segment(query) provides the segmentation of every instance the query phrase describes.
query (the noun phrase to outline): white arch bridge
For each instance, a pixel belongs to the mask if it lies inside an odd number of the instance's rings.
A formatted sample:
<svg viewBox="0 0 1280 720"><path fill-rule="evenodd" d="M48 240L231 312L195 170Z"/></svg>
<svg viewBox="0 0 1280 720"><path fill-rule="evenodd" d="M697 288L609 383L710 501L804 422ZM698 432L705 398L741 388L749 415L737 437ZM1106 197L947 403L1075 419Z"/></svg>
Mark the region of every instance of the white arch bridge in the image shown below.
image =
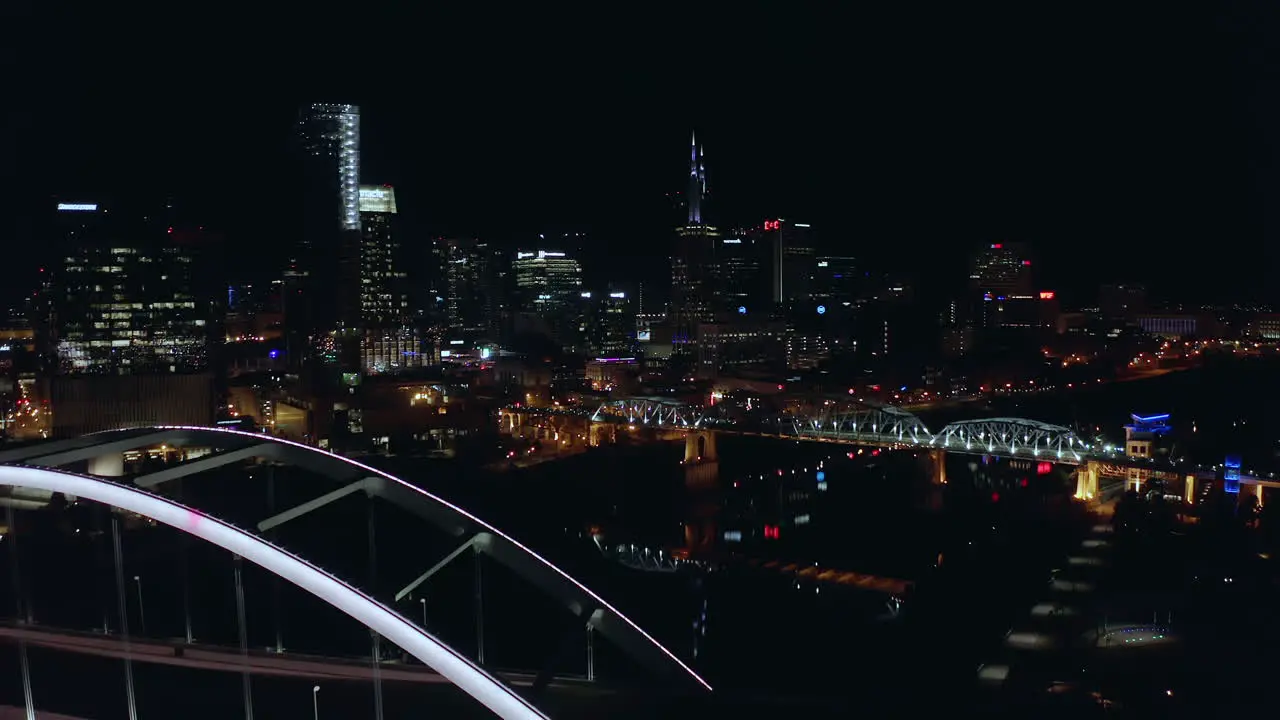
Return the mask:
<svg viewBox="0 0 1280 720"><path fill-rule="evenodd" d="M851 399L845 396L806 395L787 402L783 410L770 416L763 413L735 415L718 407L693 405L668 398L639 397L611 400L601 404L589 417L594 422L618 422L637 425L683 429L713 429L719 432L783 436L855 444L943 449L953 452L1031 458L1077 463L1101 454L1067 427L1021 418L1001 417L955 421L933 433L915 414L895 406ZM570 414L574 411L550 411ZM528 409L534 413L547 411Z"/></svg>
<svg viewBox="0 0 1280 720"><path fill-rule="evenodd" d="M483 644L477 660L465 656L392 607L459 556L470 553L493 559L565 607L590 633L597 632L640 663L663 675L684 679L691 687L709 691L712 687L679 658L602 597L534 551L463 508L391 474L349 458L267 435L218 428L169 426L112 431L67 440L42 442L0 451L0 487L7 489L2 504L19 509L44 507L55 495L91 500L146 517L228 551L313 594L375 632L374 664L379 663L375 639L380 635L424 663L500 717L525 719L546 717L534 704L483 667ZM385 602L379 600L259 535L357 492L390 503L424 519L455 540L457 548L443 558L425 558L424 571ZM318 487L314 498L258 521L253 533L160 494L168 482L253 459L299 466L330 480L330 488ZM140 475L124 477L123 452L160 446L208 449L208 454ZM554 678L554 668L548 664L531 684L534 696ZM78 474L65 468L87 462L89 474ZM127 642L128 625L122 610L121 621Z"/></svg>

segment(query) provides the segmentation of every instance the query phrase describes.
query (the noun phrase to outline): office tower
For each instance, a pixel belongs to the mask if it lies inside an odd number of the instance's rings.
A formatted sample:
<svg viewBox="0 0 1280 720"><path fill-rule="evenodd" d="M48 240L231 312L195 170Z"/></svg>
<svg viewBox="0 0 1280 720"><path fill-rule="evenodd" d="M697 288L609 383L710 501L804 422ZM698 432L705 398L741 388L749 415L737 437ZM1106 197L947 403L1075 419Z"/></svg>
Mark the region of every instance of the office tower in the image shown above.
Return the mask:
<svg viewBox="0 0 1280 720"><path fill-rule="evenodd" d="M422 366L424 362L420 336L413 323L406 269L407 263L396 230L397 209L394 188L388 185L374 186L364 185L359 187L360 235L357 276L344 282L349 288L347 292L358 298L358 308L352 313L361 338L360 369L366 373L386 373Z"/></svg>
<svg viewBox="0 0 1280 720"><path fill-rule="evenodd" d="M56 352L56 370L51 386L55 434L68 435L135 424L207 423L213 419L213 391L211 361L212 335L221 330L213 323L216 292L211 283L217 274L201 267L212 238L204 233L179 231L147 220L142 213L127 211L109 213L96 203L59 203L55 223L61 259L50 282L51 313L49 346Z"/></svg>
<svg viewBox="0 0 1280 720"><path fill-rule="evenodd" d="M635 342L636 313L628 293L618 290L610 290L606 292L581 292L585 307L582 325L585 350L589 355L599 358L635 357Z"/></svg>
<svg viewBox="0 0 1280 720"><path fill-rule="evenodd" d="M579 337L582 275L581 267L577 260L569 257L564 252L541 250L518 251L512 264L518 307L528 320L535 320L544 325L548 334L564 348L576 350L581 341Z"/></svg>
<svg viewBox="0 0 1280 720"><path fill-rule="evenodd" d="M1025 245L1018 243L994 243L975 254L970 275L970 288L979 293L991 293L997 295L1029 295L1032 291L1032 264Z"/></svg>
<svg viewBox="0 0 1280 720"><path fill-rule="evenodd" d="M714 317L714 300L716 265L716 241L721 236L717 229L704 222L707 187L704 154L694 135L691 140L691 153L687 201L687 223L676 230L676 249L672 259L672 286L670 316L677 344L693 341L698 323L711 321Z"/></svg>
<svg viewBox="0 0 1280 720"><path fill-rule="evenodd" d="M716 274L715 303L717 312L731 317L737 315L751 315L767 311L770 297L769 270L770 253L758 236L743 232L736 232L719 240L716 252Z"/></svg>
<svg viewBox="0 0 1280 720"><path fill-rule="evenodd" d="M342 316L344 301L349 314L353 298L333 290L339 281L359 272L357 249L360 243L360 115L358 106L337 104L310 104L301 109L297 129L297 145L301 215L301 233L287 260L285 274L285 319L288 342L287 359L292 366L298 367L319 337L355 319Z"/></svg>
<svg viewBox="0 0 1280 720"><path fill-rule="evenodd" d="M318 211L328 215L335 211L338 227L343 230L360 230L360 112L358 106L338 104L313 104L304 108L299 119L299 136L304 154L321 161L315 164L323 177L316 178L316 187L324 189L331 196Z"/></svg>
<svg viewBox="0 0 1280 720"><path fill-rule="evenodd" d="M775 305L787 307L809 303L810 286L815 264L816 251L812 239L810 224L793 222L780 218L765 221L755 233L771 250L772 260L770 269L771 273L772 299Z"/></svg>
<svg viewBox="0 0 1280 720"><path fill-rule="evenodd" d="M810 299L816 305L824 305L830 310L835 308L848 307L857 301L863 285L855 258L836 256L818 256L815 261L810 284Z"/></svg>
<svg viewBox="0 0 1280 720"><path fill-rule="evenodd" d="M507 307L505 282L507 277L506 263L499 250L485 242L469 238L436 238L432 249L437 271L436 292L443 307L444 319L450 336L468 339L497 339Z"/></svg>

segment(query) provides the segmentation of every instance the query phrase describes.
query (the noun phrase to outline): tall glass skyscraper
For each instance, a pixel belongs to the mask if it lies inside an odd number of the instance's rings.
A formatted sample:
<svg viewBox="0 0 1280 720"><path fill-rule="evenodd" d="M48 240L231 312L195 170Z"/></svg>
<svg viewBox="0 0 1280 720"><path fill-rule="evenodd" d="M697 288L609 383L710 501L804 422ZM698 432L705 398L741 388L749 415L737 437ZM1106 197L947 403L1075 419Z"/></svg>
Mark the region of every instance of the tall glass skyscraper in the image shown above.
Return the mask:
<svg viewBox="0 0 1280 720"><path fill-rule="evenodd" d="M358 106L337 104L312 104L303 109L299 122L299 131L304 152L314 157L326 159L326 165L331 163L336 177L338 206L340 210L340 227L344 230L360 230L360 115Z"/></svg>
<svg viewBox="0 0 1280 720"><path fill-rule="evenodd" d="M344 283L351 285L348 291L358 302L354 322L361 332L361 371L368 373L385 373L423 366L422 339L413 324L407 281L406 263L395 225L397 210L394 189L388 185L374 186L366 185L359 188L359 205L361 220L360 242L358 248L358 274L352 278L344 278Z"/></svg>
<svg viewBox="0 0 1280 720"><path fill-rule="evenodd" d="M358 106L341 104L310 104L301 109L297 126L298 180L302 235L294 242L285 273L285 302L286 360L296 369L326 333L351 324L350 311L359 301L338 290L344 277L359 273L355 249L361 244L360 185L360 114Z"/></svg>

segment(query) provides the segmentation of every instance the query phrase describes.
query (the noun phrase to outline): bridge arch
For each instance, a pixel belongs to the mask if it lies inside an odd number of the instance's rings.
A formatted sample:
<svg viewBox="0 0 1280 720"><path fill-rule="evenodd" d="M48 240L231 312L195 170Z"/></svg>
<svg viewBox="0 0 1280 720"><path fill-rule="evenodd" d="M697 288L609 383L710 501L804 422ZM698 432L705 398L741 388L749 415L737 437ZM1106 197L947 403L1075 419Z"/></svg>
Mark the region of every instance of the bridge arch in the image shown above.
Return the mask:
<svg viewBox="0 0 1280 720"><path fill-rule="evenodd" d="M166 498L101 478L47 468L18 466L0 466L0 485L85 498L147 517L236 554L309 592L385 637L439 673L497 715L507 720L546 719L545 715L497 679L456 651L393 610L347 583L265 540L204 513Z"/></svg>
<svg viewBox="0 0 1280 720"><path fill-rule="evenodd" d="M597 421L609 418L617 418L633 424L652 425L671 425L681 427L698 427L704 419L703 412L700 408L671 398L661 397L636 397L608 400L600 405L591 418Z"/></svg>
<svg viewBox="0 0 1280 720"><path fill-rule="evenodd" d="M957 421L949 424L936 434L931 445L952 450L1015 455L1020 453L1034 457L1075 461L1081 460L1081 453L1088 451L1088 445L1079 439L1069 428L1028 419L1000 417Z"/></svg>
<svg viewBox="0 0 1280 720"><path fill-rule="evenodd" d="M570 611L643 664L662 674L673 668L706 690L713 689L701 676L609 602L569 574L506 533L463 508L394 475L342 455L270 435L223 428L191 426L158 426L107 431L66 440L47 442L0 452L0 463L56 467L139 448L168 443L175 446L201 444L221 448L219 452L135 478L138 487L151 488L168 481L250 459L269 459L305 468L346 485L301 505L261 521L256 528L262 532L357 491L382 499L428 521L505 566L567 607ZM398 599L430 576L434 569L400 592Z"/></svg>
<svg viewBox="0 0 1280 720"><path fill-rule="evenodd" d="M803 404L792 408L789 421L790 433L798 436L833 439L854 439L861 438L920 443L928 441L932 436L924 422L912 413L895 406L838 395L825 396L804 396Z"/></svg>

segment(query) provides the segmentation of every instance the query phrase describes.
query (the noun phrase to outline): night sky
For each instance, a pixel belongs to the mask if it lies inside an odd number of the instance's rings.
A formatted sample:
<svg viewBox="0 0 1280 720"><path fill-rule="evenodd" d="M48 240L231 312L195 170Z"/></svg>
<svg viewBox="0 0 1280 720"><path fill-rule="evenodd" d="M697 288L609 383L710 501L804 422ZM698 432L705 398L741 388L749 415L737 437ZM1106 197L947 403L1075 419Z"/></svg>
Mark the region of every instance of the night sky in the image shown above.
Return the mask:
<svg viewBox="0 0 1280 720"><path fill-rule="evenodd" d="M873 267L910 273L941 295L964 279L959 264L980 243L1021 240L1034 246L1042 286L1087 303L1100 280L1137 280L1187 299L1241 296L1277 300L1265 279L1276 269L1280 175L1280 78L1274 52L1280 33L1275 4L1258 0L1197 10L1174 3L1073 5L1054 11L1028 3L979 9L951 3L930 9L805 11L790 3L695 14L680 4L627 6L628 17L590 5L575 13L518 15L494 6L482 14L354 9L349 23L312 7L290 19L263 16L257 8L211 5L205 16L126 11L79 3L33 3L10 27L28 28L0 57L19 70L16 91L5 99L4 178L3 246L21 271L51 194L171 195L197 221L222 230L234 252L269 249L241 272L262 274L297 232L296 211L289 203L287 143L299 102L349 99L363 106L364 181L394 183L409 243L441 234L474 235L513 247L534 245L539 231L587 231L586 262L599 278L642 279L663 276L674 218L666 194L684 189L689 131L696 129L706 148L715 222L725 226L777 216L812 221L826 250L863 257Z"/></svg>

